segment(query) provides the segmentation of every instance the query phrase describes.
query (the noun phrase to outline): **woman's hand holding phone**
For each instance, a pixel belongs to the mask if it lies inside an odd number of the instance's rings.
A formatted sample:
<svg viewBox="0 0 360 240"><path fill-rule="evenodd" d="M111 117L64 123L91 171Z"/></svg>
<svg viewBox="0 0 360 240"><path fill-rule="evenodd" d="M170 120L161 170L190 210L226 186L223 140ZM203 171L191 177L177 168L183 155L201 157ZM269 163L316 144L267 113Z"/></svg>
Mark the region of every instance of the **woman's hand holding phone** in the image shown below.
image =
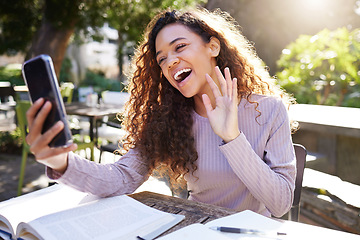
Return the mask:
<svg viewBox="0 0 360 240"><path fill-rule="evenodd" d="M26 140L30 147L30 151L35 155L37 161L61 173L65 172L67 165L67 156L68 152L76 150L77 145L73 143L68 146L64 147L57 147L55 148L49 147L49 144L54 137L64 128L64 122L59 121L47 131L43 134L41 133L45 120L49 113L52 107L50 100L45 102L44 98L40 98L33 104L27 112L26 115L29 126L29 132L26 138Z"/></svg>

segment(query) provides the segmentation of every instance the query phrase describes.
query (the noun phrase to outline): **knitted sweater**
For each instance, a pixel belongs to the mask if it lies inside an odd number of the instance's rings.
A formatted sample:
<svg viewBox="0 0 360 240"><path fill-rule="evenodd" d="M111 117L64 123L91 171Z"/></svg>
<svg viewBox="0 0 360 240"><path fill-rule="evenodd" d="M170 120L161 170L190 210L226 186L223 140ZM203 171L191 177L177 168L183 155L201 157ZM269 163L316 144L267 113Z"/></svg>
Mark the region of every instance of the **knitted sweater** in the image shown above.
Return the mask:
<svg viewBox="0 0 360 240"><path fill-rule="evenodd" d="M243 98L238 107L238 120L241 133L237 138L226 144L212 130L207 118L202 117L194 112L194 124L193 128L198 157L197 164L198 168L193 174L189 173L185 175L190 193L189 199L200 202L208 203L241 211L247 209L257 212L266 216L281 216L290 209L293 199L296 170L296 161L291 138L290 125L286 108L281 99L253 94L251 100L260 103L256 111L255 104L251 104ZM148 178L149 173L147 165L137 153L136 149L132 149L113 164L98 164L84 159L73 153L68 154L68 167L63 175L48 168L47 173L49 177L79 190L102 196L109 196L132 193Z"/></svg>

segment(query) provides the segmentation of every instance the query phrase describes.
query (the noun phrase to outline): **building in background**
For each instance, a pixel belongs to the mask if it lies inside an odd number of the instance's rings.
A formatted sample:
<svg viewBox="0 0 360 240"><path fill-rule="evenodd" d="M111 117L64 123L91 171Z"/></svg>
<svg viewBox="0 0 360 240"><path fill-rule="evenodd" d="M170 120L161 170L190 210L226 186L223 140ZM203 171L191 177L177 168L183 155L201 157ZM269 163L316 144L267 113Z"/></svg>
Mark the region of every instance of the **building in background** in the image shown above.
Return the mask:
<svg viewBox="0 0 360 240"><path fill-rule="evenodd" d="M106 24L99 30L99 34L104 38L100 42L90 39L86 39L83 44L79 45L74 43L69 44L66 54L66 57L71 60L72 67L72 71L74 83L79 83L85 76L87 69L98 72L103 72L107 78L116 79L119 74L119 70L117 57L118 39L118 33L116 29L110 28L108 24ZM88 31L92 31L91 29Z"/></svg>

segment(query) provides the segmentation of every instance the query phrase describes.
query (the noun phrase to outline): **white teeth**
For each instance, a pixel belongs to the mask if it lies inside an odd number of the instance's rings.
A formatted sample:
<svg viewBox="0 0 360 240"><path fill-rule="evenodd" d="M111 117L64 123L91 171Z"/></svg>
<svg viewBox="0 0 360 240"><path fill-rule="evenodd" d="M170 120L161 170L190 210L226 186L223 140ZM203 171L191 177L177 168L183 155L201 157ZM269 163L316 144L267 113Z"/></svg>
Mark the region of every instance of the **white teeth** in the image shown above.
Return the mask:
<svg viewBox="0 0 360 240"><path fill-rule="evenodd" d="M179 80L179 77L182 73L191 71L191 69L189 68L185 68L187 69L183 69L175 73L174 78L175 80Z"/></svg>

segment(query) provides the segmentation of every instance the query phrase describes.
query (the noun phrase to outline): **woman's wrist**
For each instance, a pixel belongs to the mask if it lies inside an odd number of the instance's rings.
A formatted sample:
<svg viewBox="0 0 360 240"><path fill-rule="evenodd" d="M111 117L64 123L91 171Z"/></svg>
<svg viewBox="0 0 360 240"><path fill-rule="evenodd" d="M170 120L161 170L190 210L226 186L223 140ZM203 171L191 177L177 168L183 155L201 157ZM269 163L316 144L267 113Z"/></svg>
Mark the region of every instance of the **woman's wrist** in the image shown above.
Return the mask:
<svg viewBox="0 0 360 240"><path fill-rule="evenodd" d="M66 170L68 166L68 153L66 153L56 156L56 159L46 160L48 161L44 162L42 163L44 164L53 170L61 174L65 173Z"/></svg>
<svg viewBox="0 0 360 240"><path fill-rule="evenodd" d="M241 131L239 130L235 132L234 132L230 135L222 138L224 143L226 143L230 142L238 137L241 133Z"/></svg>

